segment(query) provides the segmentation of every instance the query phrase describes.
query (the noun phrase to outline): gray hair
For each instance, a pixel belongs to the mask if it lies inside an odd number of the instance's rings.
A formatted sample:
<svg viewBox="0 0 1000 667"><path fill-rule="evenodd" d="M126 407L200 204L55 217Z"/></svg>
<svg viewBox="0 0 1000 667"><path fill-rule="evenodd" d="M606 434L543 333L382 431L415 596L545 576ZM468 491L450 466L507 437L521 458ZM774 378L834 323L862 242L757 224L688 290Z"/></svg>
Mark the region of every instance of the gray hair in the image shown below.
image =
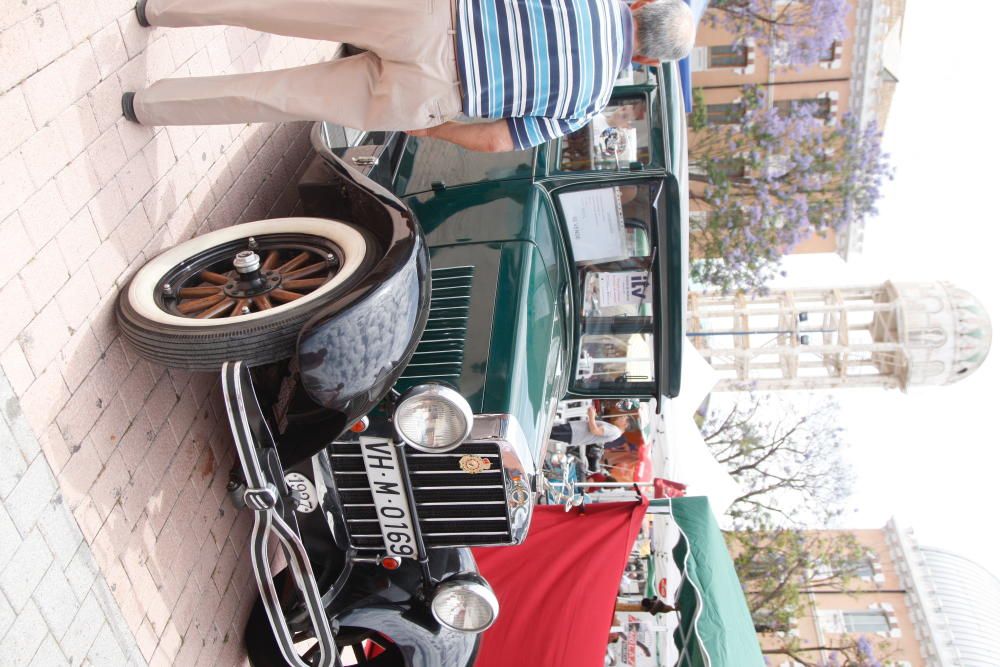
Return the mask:
<svg viewBox="0 0 1000 667"><path fill-rule="evenodd" d="M695 21L689 6L682 0L656 0L641 7L633 12L633 18L636 24L636 36L637 42L634 46L634 54L663 61L679 60L687 56L693 48L695 39Z"/></svg>

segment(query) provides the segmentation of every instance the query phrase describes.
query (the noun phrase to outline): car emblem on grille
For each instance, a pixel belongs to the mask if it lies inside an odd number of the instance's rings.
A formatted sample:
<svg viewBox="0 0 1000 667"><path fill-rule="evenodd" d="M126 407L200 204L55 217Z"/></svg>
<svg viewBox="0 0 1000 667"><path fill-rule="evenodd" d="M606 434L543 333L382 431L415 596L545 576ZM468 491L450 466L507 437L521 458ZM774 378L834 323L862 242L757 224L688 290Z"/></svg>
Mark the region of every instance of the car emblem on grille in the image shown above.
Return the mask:
<svg viewBox="0 0 1000 667"><path fill-rule="evenodd" d="M491 462L487 459L469 455L460 457L459 464L460 469L469 474L477 474L482 472L491 468Z"/></svg>
<svg viewBox="0 0 1000 667"><path fill-rule="evenodd" d="M515 509L527 507L530 497L527 487L521 479L517 477L512 483L508 484L509 494L508 504Z"/></svg>

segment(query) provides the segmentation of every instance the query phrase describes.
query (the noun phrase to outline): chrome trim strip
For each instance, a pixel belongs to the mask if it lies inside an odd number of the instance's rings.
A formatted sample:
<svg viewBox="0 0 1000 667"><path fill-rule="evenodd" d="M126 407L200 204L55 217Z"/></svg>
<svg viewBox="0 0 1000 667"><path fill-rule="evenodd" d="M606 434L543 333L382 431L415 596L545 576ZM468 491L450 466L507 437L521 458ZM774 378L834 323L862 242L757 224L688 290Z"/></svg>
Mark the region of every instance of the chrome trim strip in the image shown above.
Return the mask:
<svg viewBox="0 0 1000 667"><path fill-rule="evenodd" d="M508 501L465 501L459 504L462 505L506 505ZM418 503L418 507L429 506L453 506L458 503L452 502L425 502L423 503Z"/></svg>
<svg viewBox="0 0 1000 667"><path fill-rule="evenodd" d="M464 486L460 485L456 486L425 486L423 487L417 486L411 487L415 490L446 490L469 489L488 489L505 488L502 484L498 485L474 485L470 486L466 485Z"/></svg>
<svg viewBox="0 0 1000 667"><path fill-rule="evenodd" d="M508 531L474 531L470 532L463 532L459 533L453 532L424 532L425 537L440 536L458 536L481 535L499 535L504 536L508 535Z"/></svg>

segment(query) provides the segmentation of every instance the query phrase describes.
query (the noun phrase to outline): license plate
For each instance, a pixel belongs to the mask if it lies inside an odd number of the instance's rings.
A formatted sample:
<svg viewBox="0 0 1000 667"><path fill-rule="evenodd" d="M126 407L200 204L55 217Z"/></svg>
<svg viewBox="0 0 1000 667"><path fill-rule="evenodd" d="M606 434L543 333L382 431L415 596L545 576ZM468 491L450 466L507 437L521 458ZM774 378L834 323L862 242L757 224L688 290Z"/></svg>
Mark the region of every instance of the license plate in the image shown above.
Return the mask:
<svg viewBox="0 0 1000 667"><path fill-rule="evenodd" d="M417 558L415 537L413 530L413 521L408 503L398 460L397 449L389 440L364 436L360 438L362 455L387 554L407 558Z"/></svg>

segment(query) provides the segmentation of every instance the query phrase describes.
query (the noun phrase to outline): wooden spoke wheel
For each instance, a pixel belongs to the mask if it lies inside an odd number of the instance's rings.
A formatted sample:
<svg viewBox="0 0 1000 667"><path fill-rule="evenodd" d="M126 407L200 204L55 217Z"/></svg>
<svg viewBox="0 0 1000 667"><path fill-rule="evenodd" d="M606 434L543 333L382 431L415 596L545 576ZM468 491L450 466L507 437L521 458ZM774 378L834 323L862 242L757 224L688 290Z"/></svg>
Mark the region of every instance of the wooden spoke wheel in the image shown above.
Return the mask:
<svg viewBox="0 0 1000 667"><path fill-rule="evenodd" d="M143 357L165 365L195 370L215 370L226 360L240 359L254 366L290 357L302 323L364 276L374 264L376 245L369 233L338 221L309 218L287 218L261 221L228 227L190 240L162 253L139 270L119 299L118 315L123 335Z"/></svg>

